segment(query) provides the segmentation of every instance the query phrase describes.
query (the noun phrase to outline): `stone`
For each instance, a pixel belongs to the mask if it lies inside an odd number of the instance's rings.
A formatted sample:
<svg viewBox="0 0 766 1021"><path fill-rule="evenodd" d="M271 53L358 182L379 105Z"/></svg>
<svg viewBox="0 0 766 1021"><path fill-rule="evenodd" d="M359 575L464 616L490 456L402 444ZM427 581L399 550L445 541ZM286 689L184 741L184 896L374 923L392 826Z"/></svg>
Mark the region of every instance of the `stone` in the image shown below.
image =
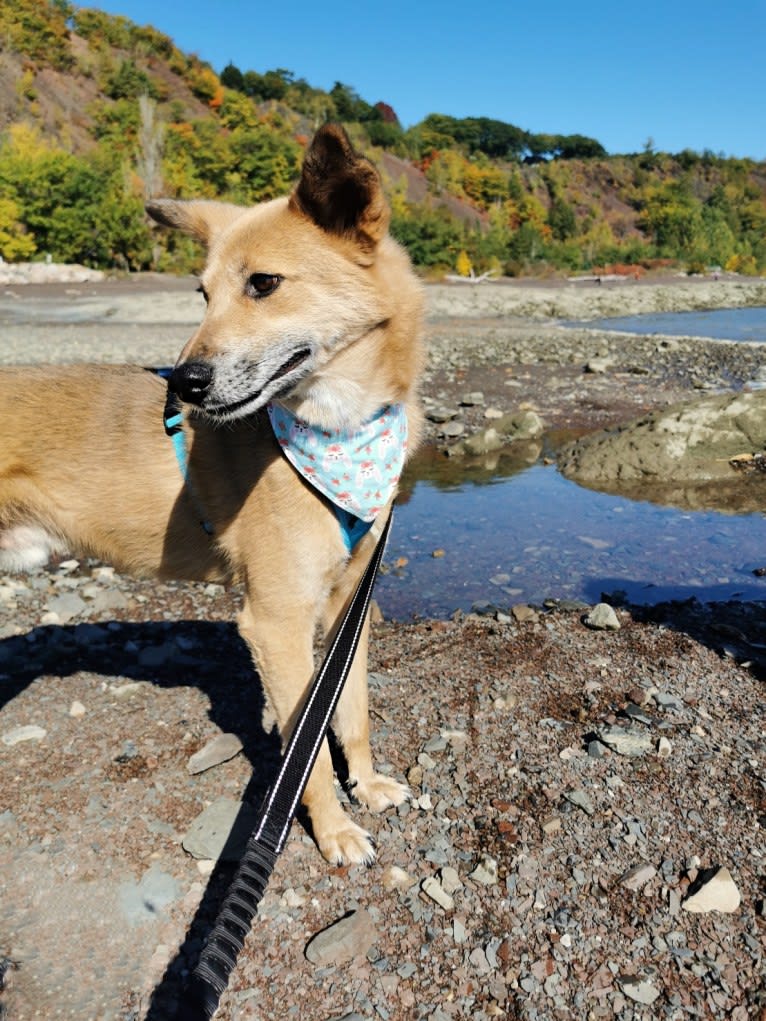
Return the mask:
<svg viewBox="0 0 766 1021"><path fill-rule="evenodd" d="M393 865L386 868L383 872L381 878L381 882L386 889L393 890L407 890L417 882L416 878L412 876L402 868Z"/></svg>
<svg viewBox="0 0 766 1021"><path fill-rule="evenodd" d="M741 899L739 891L729 871L726 867L701 870L694 883L690 886L688 894L680 906L685 910L694 913L706 913L714 911L725 913L733 913L737 911L740 905Z"/></svg>
<svg viewBox="0 0 766 1021"><path fill-rule="evenodd" d="M592 802L586 791L579 789L568 792L564 795L567 801L580 808L589 816L593 815L596 812Z"/></svg>
<svg viewBox="0 0 766 1021"><path fill-rule="evenodd" d="M483 855L479 862L470 874L470 878L479 883L486 886L494 885L498 883L498 865L496 860L488 855Z"/></svg>
<svg viewBox="0 0 766 1021"><path fill-rule="evenodd" d="M85 715L86 709L82 702L76 700L72 702L69 711L69 716L73 718L79 718Z"/></svg>
<svg viewBox="0 0 766 1021"><path fill-rule="evenodd" d="M121 884L119 891L119 901L123 917L132 925L136 925L155 920L164 907L176 900L180 893L180 885L174 877L161 869L155 862L143 876L138 883L131 881Z"/></svg>
<svg viewBox="0 0 766 1021"><path fill-rule="evenodd" d="M621 626L618 618L613 608L606 603L599 603L585 616L584 623L589 627L595 630L611 630L615 631L620 630Z"/></svg>
<svg viewBox="0 0 766 1021"><path fill-rule="evenodd" d="M344 963L358 957L364 957L377 939L377 933L370 914L363 907L350 912L313 936L305 947L305 956L312 963L319 967Z"/></svg>
<svg viewBox="0 0 766 1021"><path fill-rule="evenodd" d="M618 754L630 757L643 755L653 750L654 740L650 735L627 730L617 726L601 729L598 734L598 739Z"/></svg>
<svg viewBox="0 0 766 1021"><path fill-rule="evenodd" d="M23 742L33 740L41 740L46 737L47 731L43 728L36 725L23 725L11 729L2 735L0 739L4 745L11 747Z"/></svg>
<svg viewBox="0 0 766 1021"><path fill-rule="evenodd" d="M56 615L59 623L64 624L83 613L87 608L85 601L78 595L72 592L68 592L54 597L49 600L46 608L48 612Z"/></svg>
<svg viewBox="0 0 766 1021"><path fill-rule="evenodd" d="M619 883L626 888L634 891L638 891L652 879L656 876L657 872L653 866L647 863L641 863L631 868L621 875L619 879Z"/></svg>
<svg viewBox="0 0 766 1021"><path fill-rule="evenodd" d="M223 797L218 799L201 812L191 824L187 833L182 840L182 847L195 858L230 861L239 861L256 821L256 813L248 804Z"/></svg>
<svg viewBox="0 0 766 1021"><path fill-rule="evenodd" d="M531 607L525 604L516 604L511 608L511 612L515 620L520 623L531 621L535 621L539 619L539 614Z"/></svg>
<svg viewBox="0 0 766 1021"><path fill-rule="evenodd" d="M429 876L424 879L421 884L421 889L425 895L446 910L452 910L454 907L454 900L450 894L445 890L437 878L433 876Z"/></svg>
<svg viewBox="0 0 766 1021"><path fill-rule="evenodd" d="M193 775L201 773L231 759L240 752L243 746L241 741L235 734L223 733L217 735L212 739L201 749L189 758L187 765L187 771Z"/></svg>
<svg viewBox="0 0 766 1021"><path fill-rule="evenodd" d="M660 995L660 991L648 978L639 976L620 976L618 980L621 990L627 997L635 1002L645 1005L652 1005Z"/></svg>
<svg viewBox="0 0 766 1021"><path fill-rule="evenodd" d="M464 406L476 406L483 405L485 400L483 392L477 391L463 395L460 403Z"/></svg>
<svg viewBox="0 0 766 1021"><path fill-rule="evenodd" d="M662 759L670 757L672 750L672 745L669 739L665 736L661 736L658 741L656 750L657 752L657 756Z"/></svg>

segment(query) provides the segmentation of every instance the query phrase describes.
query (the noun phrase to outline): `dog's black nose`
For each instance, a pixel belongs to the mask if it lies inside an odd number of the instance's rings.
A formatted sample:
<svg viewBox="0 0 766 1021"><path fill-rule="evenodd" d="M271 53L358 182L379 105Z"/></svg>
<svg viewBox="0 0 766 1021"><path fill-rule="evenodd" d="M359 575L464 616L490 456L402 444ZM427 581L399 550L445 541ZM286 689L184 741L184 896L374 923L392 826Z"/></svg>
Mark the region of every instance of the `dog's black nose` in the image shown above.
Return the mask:
<svg viewBox="0 0 766 1021"><path fill-rule="evenodd" d="M177 366L171 374L168 383L170 390L187 403L200 405L213 380L213 368L209 363L201 361L190 361Z"/></svg>

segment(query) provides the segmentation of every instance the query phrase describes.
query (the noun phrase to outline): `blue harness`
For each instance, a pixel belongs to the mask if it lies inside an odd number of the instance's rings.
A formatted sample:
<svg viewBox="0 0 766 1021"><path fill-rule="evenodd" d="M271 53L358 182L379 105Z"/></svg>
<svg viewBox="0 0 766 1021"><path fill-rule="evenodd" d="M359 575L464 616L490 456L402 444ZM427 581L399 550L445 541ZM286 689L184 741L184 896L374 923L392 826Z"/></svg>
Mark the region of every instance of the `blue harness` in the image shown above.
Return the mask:
<svg viewBox="0 0 766 1021"><path fill-rule="evenodd" d="M168 389L164 410L163 419L166 435L171 439L174 452L183 481L198 512L202 506L194 491L189 476L188 453L183 426L184 418L182 404L177 396ZM371 528L373 521L363 520L344 508L331 501L331 505L337 519L344 543L350 554L356 545ZM207 535L212 537L215 533L212 524L200 515L200 525Z"/></svg>

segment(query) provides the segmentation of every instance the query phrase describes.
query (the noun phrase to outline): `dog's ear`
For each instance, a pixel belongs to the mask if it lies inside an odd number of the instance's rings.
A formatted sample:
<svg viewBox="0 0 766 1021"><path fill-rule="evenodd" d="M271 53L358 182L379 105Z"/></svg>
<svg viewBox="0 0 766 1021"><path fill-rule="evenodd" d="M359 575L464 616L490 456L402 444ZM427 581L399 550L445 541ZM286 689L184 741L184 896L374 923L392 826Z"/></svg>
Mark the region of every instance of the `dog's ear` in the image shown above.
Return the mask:
<svg viewBox="0 0 766 1021"><path fill-rule="evenodd" d="M387 231L390 214L383 193L379 175L372 163L354 150L344 129L338 125L328 124L319 129L306 154L300 179L290 198L290 207L308 217L325 231L356 241L364 254L370 256Z"/></svg>
<svg viewBox="0 0 766 1021"><path fill-rule="evenodd" d="M155 199L146 204L146 212L159 224L177 229L197 239L207 246L215 236L224 230L244 213L246 208L222 202L199 200L186 201L167 199Z"/></svg>

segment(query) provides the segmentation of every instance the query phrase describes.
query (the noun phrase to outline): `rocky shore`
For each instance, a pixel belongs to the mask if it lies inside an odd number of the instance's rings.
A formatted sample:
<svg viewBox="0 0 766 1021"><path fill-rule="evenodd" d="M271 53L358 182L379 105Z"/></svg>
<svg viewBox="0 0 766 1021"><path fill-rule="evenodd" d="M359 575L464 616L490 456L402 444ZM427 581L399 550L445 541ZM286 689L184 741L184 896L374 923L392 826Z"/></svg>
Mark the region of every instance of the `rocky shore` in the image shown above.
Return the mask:
<svg viewBox="0 0 766 1021"><path fill-rule="evenodd" d="M371 868L331 869L296 822L218 1016L228 1021L422 1019L755 1019L766 1019L763 676L766 621L762 605L602 607L553 603L508 607L498 615L375 625L371 656L371 709L376 763L411 784L413 802L377 818L352 805L348 810L377 836L379 858ZM231 870L232 845L219 861L221 818L247 817L273 775L276 745L244 649L233 626L240 593L211 585L154 584L118 576L105 565L67 560L32 574L0 577L0 982L4 1020L170 1021L183 977L193 964ZM537 415L546 427L582 432L620 425L715 388L738 393L763 365L756 345L630 337L559 324L649 306L699 308L719 297L722 305L766 304L761 282L713 280L665 282L464 285L428 287L430 357L425 388L431 443L448 446L509 416ZM202 311L192 282L151 279L17 286L0 291L1 361L172 361ZM464 426L461 434L444 435L449 422Z"/></svg>

